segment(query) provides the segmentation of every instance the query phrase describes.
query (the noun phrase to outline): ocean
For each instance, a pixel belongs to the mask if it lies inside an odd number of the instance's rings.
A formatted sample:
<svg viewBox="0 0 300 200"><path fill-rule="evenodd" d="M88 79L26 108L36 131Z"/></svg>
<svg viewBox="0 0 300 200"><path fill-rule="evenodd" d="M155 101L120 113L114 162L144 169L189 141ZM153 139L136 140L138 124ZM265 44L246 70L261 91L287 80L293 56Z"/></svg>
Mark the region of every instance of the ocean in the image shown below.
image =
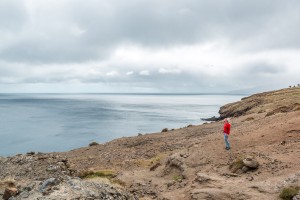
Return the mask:
<svg viewBox="0 0 300 200"><path fill-rule="evenodd" d="M219 108L224 104L240 100L244 95L208 94L101 94L0 94L0 156L8 156L32 151L39 152L67 151L76 148L86 146L93 141L100 143L106 142L116 138L131 136L148 133L159 132L164 128L173 129L184 127L190 124L197 125L204 123L200 118L206 118L218 115Z"/></svg>

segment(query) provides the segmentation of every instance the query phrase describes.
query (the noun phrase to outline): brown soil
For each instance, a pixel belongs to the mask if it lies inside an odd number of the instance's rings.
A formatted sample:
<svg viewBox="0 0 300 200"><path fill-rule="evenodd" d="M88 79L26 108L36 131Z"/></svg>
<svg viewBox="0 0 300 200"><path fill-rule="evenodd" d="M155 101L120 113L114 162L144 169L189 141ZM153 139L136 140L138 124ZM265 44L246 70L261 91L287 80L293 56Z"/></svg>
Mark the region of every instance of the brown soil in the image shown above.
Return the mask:
<svg viewBox="0 0 300 200"><path fill-rule="evenodd" d="M118 180L129 191L142 199L180 200L199 199L277 199L282 188L289 185L300 185L300 88L292 88L276 91L253 95L238 102L223 106L220 111L221 118L231 117L232 130L229 139L232 149L226 152L222 132L223 122L221 121L192 126L165 132L120 138L107 143L77 149L67 152L50 154L64 159L68 174L75 176L88 171L110 170L116 172L114 180ZM250 154L259 162L258 170L251 170L245 173L234 173L228 168L233 161ZM23 179L29 179L33 178L23 174Z"/></svg>

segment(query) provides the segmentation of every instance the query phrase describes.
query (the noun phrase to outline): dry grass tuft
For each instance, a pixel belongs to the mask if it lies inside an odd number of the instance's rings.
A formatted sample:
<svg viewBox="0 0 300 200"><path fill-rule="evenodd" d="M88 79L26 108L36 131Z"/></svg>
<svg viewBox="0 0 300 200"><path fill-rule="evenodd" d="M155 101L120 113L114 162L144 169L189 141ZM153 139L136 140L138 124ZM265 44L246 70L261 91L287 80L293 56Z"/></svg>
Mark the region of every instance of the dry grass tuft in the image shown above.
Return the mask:
<svg viewBox="0 0 300 200"><path fill-rule="evenodd" d="M299 193L300 187L296 186L291 186L287 187L283 188L283 189L280 194L279 197L284 200L290 200Z"/></svg>
<svg viewBox="0 0 300 200"><path fill-rule="evenodd" d="M245 158L240 158L236 159L233 163L230 164L229 169L234 173L238 172L237 171L242 169L244 165L243 160Z"/></svg>
<svg viewBox="0 0 300 200"><path fill-rule="evenodd" d="M10 178L5 178L5 179L0 181L0 188L11 187L16 187L16 182L14 178L8 177Z"/></svg>
<svg viewBox="0 0 300 200"><path fill-rule="evenodd" d="M117 176L115 172L111 170L103 170L99 171L84 171L80 172L78 176L83 179L94 178L100 177L101 178L109 178L107 179L113 178Z"/></svg>

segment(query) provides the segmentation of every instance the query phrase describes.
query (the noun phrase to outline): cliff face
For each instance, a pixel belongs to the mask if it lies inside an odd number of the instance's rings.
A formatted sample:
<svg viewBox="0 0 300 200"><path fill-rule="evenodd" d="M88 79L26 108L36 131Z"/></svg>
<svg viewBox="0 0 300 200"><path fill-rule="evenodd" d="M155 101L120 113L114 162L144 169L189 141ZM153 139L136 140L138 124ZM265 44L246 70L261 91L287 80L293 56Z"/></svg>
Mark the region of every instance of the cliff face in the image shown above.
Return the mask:
<svg viewBox="0 0 300 200"><path fill-rule="evenodd" d="M253 95L242 99L241 101L228 104L221 107L219 112L221 120L228 117L237 117L253 113L263 113L267 112L268 115L279 113L285 113L298 110L300 109L300 87L295 88L283 89L282 90L267 92Z"/></svg>
<svg viewBox="0 0 300 200"><path fill-rule="evenodd" d="M67 152L43 154L29 153L25 155L17 155L13 157L0 159L0 194L4 192L4 188L17 188L16 199L77 199L140 199L147 200L152 199L169 200L212 199L279 199L279 194L282 189L290 185L300 185L300 88L292 88L252 95L237 102L228 104L220 108L221 118L232 117L232 129L229 138L231 150L226 152L222 131L223 121L191 126L161 133L147 134L131 137L122 138L103 144L77 149Z"/></svg>

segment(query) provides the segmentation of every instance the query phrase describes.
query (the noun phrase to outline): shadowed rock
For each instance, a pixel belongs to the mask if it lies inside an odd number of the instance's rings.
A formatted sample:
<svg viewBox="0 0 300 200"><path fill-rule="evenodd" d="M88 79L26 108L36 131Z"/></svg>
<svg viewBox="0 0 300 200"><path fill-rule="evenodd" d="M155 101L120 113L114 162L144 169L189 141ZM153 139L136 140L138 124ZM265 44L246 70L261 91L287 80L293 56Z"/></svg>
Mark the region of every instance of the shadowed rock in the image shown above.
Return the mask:
<svg viewBox="0 0 300 200"><path fill-rule="evenodd" d="M250 157L243 159L243 162L245 166L249 168L254 169L258 168L259 164L257 161L252 158L248 158Z"/></svg>
<svg viewBox="0 0 300 200"><path fill-rule="evenodd" d="M18 191L18 189L16 188L8 187L10 188L6 188L3 195L3 199L6 200L10 199L10 197L15 197L17 195Z"/></svg>

